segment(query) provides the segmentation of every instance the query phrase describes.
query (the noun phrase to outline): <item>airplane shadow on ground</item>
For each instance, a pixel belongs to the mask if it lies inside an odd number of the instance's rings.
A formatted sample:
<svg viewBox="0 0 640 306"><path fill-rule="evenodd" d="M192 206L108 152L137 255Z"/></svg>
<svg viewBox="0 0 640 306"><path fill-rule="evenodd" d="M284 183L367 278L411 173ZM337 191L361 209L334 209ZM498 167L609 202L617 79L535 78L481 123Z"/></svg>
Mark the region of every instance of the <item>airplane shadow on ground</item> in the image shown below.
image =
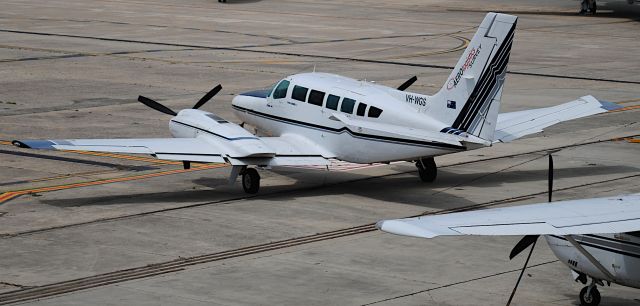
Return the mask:
<svg viewBox="0 0 640 306"><path fill-rule="evenodd" d="M340 172L332 173L317 171L275 170L274 172L299 180L292 184L276 186L263 186L258 197L261 201L274 202L309 199L325 196L353 195L366 199L441 209L452 208L475 204L468 200L453 194L453 191L482 187L499 187L507 183L515 183L543 181L547 178L547 169L533 170L509 171L494 173L478 173L460 174L446 169L439 169L438 179L432 184L421 183L414 171L407 171L381 177L370 177L362 174ZM209 190L187 190L181 191L128 194L48 200L44 199L40 203L60 207L71 207L100 205L160 203L203 203L245 198L247 195L243 193L240 180L234 185L228 185L226 179L202 177L191 181L196 185L214 188ZM581 167L555 169L555 179L577 178L598 175L617 174L638 172L638 168L622 166L587 166ZM330 175L342 175L338 180L331 180L327 183L311 184L305 182L322 182ZM533 193L544 190L532 190L526 193ZM305 179L297 178L303 175Z"/></svg>

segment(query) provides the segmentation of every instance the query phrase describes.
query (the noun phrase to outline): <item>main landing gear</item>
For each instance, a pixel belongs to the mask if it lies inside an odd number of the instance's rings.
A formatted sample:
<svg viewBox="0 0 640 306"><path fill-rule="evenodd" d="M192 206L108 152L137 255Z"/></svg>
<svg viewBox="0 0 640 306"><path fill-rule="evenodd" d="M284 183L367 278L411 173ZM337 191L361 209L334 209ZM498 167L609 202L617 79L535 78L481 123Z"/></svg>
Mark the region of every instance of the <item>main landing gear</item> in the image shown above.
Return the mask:
<svg viewBox="0 0 640 306"><path fill-rule="evenodd" d="M428 158L422 158L416 161L416 166L418 169L419 176L422 182L433 182L437 175L437 167L433 157Z"/></svg>
<svg viewBox="0 0 640 306"><path fill-rule="evenodd" d="M255 194L259 191L260 185L260 177L256 169L252 168L246 168L241 172L242 178L242 185L245 192L251 194Z"/></svg>
<svg viewBox="0 0 640 306"><path fill-rule="evenodd" d="M218 0L218 2L222 3L226 3L228 1L226 0Z"/></svg>
<svg viewBox="0 0 640 306"><path fill-rule="evenodd" d="M597 287L597 283L599 282L604 285L602 282L592 278L592 281L590 285L584 287L581 291L579 297L582 306L598 306L601 300L601 296Z"/></svg>

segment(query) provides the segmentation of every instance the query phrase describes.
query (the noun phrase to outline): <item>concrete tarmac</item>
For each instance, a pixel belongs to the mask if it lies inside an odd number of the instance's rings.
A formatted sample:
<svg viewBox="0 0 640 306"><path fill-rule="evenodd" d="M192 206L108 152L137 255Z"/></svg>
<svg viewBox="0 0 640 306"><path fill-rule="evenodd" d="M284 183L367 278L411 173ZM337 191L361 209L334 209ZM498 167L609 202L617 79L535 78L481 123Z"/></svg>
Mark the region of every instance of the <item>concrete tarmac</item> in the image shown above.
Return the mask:
<svg viewBox="0 0 640 306"><path fill-rule="evenodd" d="M577 16L579 1L488 0L482 1L290 1L230 0L146 1L8 0L0 5L0 167L0 301L12 292L49 289L49 294L26 296L21 303L40 305L504 305L526 258L522 255L509 262L508 253L520 237L443 237L431 240L395 236L374 230L371 224L379 220L471 207L476 208L546 202L546 151L555 150L556 177L554 199L562 200L640 192L640 124L640 65L635 51L640 34L640 7L621 1L600 2L597 16ZM238 93L272 85L287 74L317 70L397 86L415 74L419 79L411 90L431 94L441 87L486 12L494 10L519 16L501 110L505 112L555 105L590 94L600 99L619 103L625 109L560 124L530 137L484 149L435 158L440 168L435 184L421 184L412 163L367 166L337 165L330 170L302 168L283 168L261 171L262 187L258 196L247 196L239 185L226 184L229 168L224 165L199 165L186 172L178 163L163 163L146 156L21 150L10 145L11 139L110 138L168 137L167 116L136 102L137 95L152 97L175 110L191 107L203 94L220 82L224 90L203 108L237 123L229 102ZM577 294L583 285L573 282L568 268L557 260L545 244L539 242L515 298L516 305L578 305ZM601 289L603 305L640 305L639 290L613 285Z"/></svg>

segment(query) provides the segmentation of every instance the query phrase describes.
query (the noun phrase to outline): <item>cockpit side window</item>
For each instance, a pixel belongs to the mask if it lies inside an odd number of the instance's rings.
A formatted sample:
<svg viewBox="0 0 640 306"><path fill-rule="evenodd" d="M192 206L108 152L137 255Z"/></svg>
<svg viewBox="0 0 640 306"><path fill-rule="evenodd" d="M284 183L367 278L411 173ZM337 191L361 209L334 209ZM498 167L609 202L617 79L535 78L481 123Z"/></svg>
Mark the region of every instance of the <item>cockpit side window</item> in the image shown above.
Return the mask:
<svg viewBox="0 0 640 306"><path fill-rule="evenodd" d="M327 96L326 108L334 110L336 110L338 109L338 105L340 98L341 97L337 96L329 94L328 98Z"/></svg>
<svg viewBox="0 0 640 306"><path fill-rule="evenodd" d="M352 99L344 97L341 106L341 112L352 114L354 109L355 103L356 101Z"/></svg>
<svg viewBox="0 0 640 306"><path fill-rule="evenodd" d="M309 93L308 103L311 104L319 106L322 106L325 94L324 92L319 91L315 90L311 90L310 95Z"/></svg>
<svg viewBox="0 0 640 306"><path fill-rule="evenodd" d="M368 117L374 118L378 118L381 115L382 111L382 110L374 106L371 106L369 109L368 113Z"/></svg>
<svg viewBox="0 0 640 306"><path fill-rule="evenodd" d="M367 108L367 104L363 103L359 103L357 109L357 115L360 116L365 116L366 108Z"/></svg>
<svg viewBox="0 0 640 306"><path fill-rule="evenodd" d="M273 98L276 99L281 99L286 97L288 88L290 83L288 80L283 80L278 84L273 93Z"/></svg>
<svg viewBox="0 0 640 306"><path fill-rule="evenodd" d="M295 85L293 90L292 92L292 96L290 96L294 99L302 102L306 102L306 98L308 90L308 88L296 85Z"/></svg>

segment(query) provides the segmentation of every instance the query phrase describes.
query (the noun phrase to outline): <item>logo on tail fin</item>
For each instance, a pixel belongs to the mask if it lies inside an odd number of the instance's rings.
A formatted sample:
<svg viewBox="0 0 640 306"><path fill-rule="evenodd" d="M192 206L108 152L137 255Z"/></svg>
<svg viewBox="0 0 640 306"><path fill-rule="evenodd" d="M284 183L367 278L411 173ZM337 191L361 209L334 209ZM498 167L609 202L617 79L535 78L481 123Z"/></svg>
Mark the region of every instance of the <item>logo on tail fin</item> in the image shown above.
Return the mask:
<svg viewBox="0 0 640 306"><path fill-rule="evenodd" d="M456 87L458 84L465 71L473 66L479 54L482 47L481 43L477 48L473 48L469 53L465 62L461 67L455 77L449 80L447 85L447 89L450 90Z"/></svg>

